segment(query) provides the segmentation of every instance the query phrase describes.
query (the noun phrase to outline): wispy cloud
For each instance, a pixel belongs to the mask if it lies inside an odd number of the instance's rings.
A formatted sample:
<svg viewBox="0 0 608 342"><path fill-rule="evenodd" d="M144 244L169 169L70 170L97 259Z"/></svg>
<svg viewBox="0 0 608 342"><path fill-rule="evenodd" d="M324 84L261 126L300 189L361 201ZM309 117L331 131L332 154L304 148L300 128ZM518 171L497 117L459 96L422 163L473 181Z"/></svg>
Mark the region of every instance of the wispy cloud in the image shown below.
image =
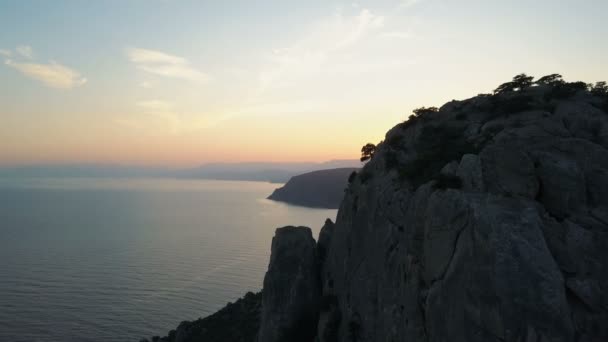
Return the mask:
<svg viewBox="0 0 608 342"><path fill-rule="evenodd" d="M53 61L47 64L27 63L21 63L6 59L5 64L10 67L20 72L26 76L39 81L52 88L64 89L68 89L83 85L88 81L83 77L80 73L68 67Z"/></svg>
<svg viewBox="0 0 608 342"><path fill-rule="evenodd" d="M138 69L151 74L165 77L181 79L203 83L209 81L210 77L205 73L194 68L187 59L159 51L139 48L129 48L125 50L130 61L135 64Z"/></svg>
<svg viewBox="0 0 608 342"><path fill-rule="evenodd" d="M272 62L271 66L261 71L259 75L260 92L265 91L268 87L292 84L304 78L310 78L318 75L321 70L331 72L333 67L340 64L336 57L345 53L356 55L355 49L359 47L363 41L374 33L380 33L385 24L385 17L365 8L360 8L355 14L346 15L341 11L313 25L306 36L287 48L274 49L268 59Z"/></svg>
<svg viewBox="0 0 608 342"><path fill-rule="evenodd" d="M33 49L30 47L32 46L24 45L20 45L15 49L18 54L28 59L33 59Z"/></svg>
<svg viewBox="0 0 608 342"><path fill-rule="evenodd" d="M362 37L364 35L371 30L381 28L384 24L384 17L373 13L367 9L362 9L360 13L350 22L345 23L347 26L342 39L338 41L335 47L337 49L347 47L354 44L359 41ZM345 20L342 16L337 18L341 21Z"/></svg>
<svg viewBox="0 0 608 342"><path fill-rule="evenodd" d="M9 50L4 49L0 49L0 55L7 57L10 57L12 54L13 53Z"/></svg>
<svg viewBox="0 0 608 342"><path fill-rule="evenodd" d="M144 132L149 132L155 134L169 134L174 135L192 132L214 126L227 119L225 115L216 116L186 115L180 111L174 103L156 99L138 101L135 105L138 109L135 113L127 117L120 117L113 120L115 124L132 129Z"/></svg>

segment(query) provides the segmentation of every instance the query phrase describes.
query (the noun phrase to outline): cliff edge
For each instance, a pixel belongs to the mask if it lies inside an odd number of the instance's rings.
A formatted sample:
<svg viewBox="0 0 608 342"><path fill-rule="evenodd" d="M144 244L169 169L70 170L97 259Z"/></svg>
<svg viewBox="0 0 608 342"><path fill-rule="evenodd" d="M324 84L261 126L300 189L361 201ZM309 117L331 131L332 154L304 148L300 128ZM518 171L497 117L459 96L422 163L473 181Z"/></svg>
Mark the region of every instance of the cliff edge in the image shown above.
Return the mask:
<svg viewBox="0 0 608 342"><path fill-rule="evenodd" d="M409 120L392 128L374 151L369 162L351 183L342 202L322 270L323 297L328 318L319 324L318 341L607 341L608 335L608 204L608 92L590 92L585 85L561 82L511 89L462 101L453 101L440 108L422 109Z"/></svg>
<svg viewBox="0 0 608 342"><path fill-rule="evenodd" d="M304 339L322 342L370 341L460 341L464 342L511 341L564 341L591 342L608 340L608 154L608 87L599 84L591 88L582 82L566 83L554 74L533 83L526 75L518 75L513 81L501 85L493 95L481 95L467 100L450 102L439 108L419 108L409 120L394 126L378 146L369 144L362 150L369 163L349 181L335 223L327 220L314 249L307 232L276 235L262 300L262 316L257 338L250 334L251 341L289 341L278 337L266 338L268 331L288 331L295 326L305 327ZM278 246L292 246L285 260ZM283 272L278 265L285 262L296 268Z"/></svg>

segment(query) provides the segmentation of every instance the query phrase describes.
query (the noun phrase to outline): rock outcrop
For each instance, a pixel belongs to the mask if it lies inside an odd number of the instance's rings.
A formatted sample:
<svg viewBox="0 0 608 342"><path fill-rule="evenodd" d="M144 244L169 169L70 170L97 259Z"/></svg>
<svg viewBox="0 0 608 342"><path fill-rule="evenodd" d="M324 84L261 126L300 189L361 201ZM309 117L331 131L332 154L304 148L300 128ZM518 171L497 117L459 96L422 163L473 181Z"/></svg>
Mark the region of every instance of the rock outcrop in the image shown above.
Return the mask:
<svg viewBox="0 0 608 342"><path fill-rule="evenodd" d="M350 180L334 224L328 219L322 229L316 246L309 228L279 228L273 241L270 265L264 283L262 311L258 341L370 342L374 341L457 342L589 342L608 341L608 148L608 89L589 91L585 84L556 82L533 87L519 87L512 81L507 91L448 103L441 108L420 110L417 115L391 129L364 168Z"/></svg>
<svg viewBox="0 0 608 342"><path fill-rule="evenodd" d="M314 340L318 318L320 294L320 288L317 252L311 229L306 227L284 227L276 230L275 236L272 241L272 249L269 267L264 279L261 324L258 336L258 341L271 342L291 341L296 342L308 342Z"/></svg>
<svg viewBox="0 0 608 342"><path fill-rule="evenodd" d="M323 298L327 301L318 330L319 341L608 341L608 213L608 112L604 109L608 101L582 90L565 95L556 93L554 87L541 86L510 93L450 102L437 111L431 111L393 128L378 147L373 158L350 185L340 208L322 272Z"/></svg>
<svg viewBox="0 0 608 342"><path fill-rule="evenodd" d="M344 194L349 176L354 172L360 170L356 168L338 168L334 169L323 170L306 173L292 177L284 186L275 190L267 199L284 202L291 204L309 207L317 208L338 209Z"/></svg>

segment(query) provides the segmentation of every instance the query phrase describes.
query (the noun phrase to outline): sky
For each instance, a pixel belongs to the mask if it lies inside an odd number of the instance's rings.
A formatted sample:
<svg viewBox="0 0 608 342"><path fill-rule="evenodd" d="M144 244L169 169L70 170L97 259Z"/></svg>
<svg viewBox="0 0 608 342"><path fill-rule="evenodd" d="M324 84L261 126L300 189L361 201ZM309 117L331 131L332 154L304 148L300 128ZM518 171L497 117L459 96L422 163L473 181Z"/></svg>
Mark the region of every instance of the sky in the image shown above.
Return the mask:
<svg viewBox="0 0 608 342"><path fill-rule="evenodd" d="M208 1L148 0L60 1L0 0L0 166L38 164L95 163L170 166L192 166L210 162L275 161L319 161L358 158L361 145L382 140L386 131L409 116L412 109L422 106L438 106L453 99L462 99L489 92L521 71L536 76L560 72L566 80L591 82L608 80L608 0L529 0L496 1L492 0L292 1Z"/></svg>

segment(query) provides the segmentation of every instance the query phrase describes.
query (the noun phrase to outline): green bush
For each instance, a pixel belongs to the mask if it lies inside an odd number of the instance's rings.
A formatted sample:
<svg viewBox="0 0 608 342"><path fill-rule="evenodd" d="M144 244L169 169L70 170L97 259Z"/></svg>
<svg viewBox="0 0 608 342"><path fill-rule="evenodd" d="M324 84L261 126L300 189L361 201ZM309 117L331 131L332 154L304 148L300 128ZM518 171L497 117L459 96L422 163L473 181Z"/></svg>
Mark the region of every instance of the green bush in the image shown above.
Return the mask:
<svg viewBox="0 0 608 342"><path fill-rule="evenodd" d="M419 139L415 142L416 158L404 165L399 165L399 173L401 177L407 179L412 183L415 188L437 177L442 167L449 162L455 160L459 160L464 154L477 152L477 148L471 143L466 140L463 135L464 127L454 127L450 128L442 125L429 125L424 128Z"/></svg>
<svg viewBox="0 0 608 342"><path fill-rule="evenodd" d="M555 85L552 89L547 95L547 99L566 99L571 97L582 91L587 91L588 87L587 83L581 82L570 82L568 83L563 83Z"/></svg>

